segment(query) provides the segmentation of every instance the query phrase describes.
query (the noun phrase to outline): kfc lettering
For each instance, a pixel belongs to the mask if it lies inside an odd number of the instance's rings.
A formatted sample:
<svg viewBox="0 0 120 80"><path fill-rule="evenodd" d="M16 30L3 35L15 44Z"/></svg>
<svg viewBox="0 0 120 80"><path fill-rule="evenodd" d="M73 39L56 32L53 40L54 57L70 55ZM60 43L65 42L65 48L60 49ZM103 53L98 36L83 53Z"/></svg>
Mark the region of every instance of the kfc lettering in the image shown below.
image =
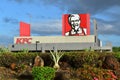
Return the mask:
<svg viewBox="0 0 120 80"><path fill-rule="evenodd" d="M32 38L17 38L16 40L16 44L31 44L31 42Z"/></svg>

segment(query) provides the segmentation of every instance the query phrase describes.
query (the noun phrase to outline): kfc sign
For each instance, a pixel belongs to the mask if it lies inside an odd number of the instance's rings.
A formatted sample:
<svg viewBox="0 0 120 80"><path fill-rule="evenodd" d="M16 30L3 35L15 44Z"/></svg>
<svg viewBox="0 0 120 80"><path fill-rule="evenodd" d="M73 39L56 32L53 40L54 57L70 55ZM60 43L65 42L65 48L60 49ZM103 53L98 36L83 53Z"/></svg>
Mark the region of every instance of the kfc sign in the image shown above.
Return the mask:
<svg viewBox="0 0 120 80"><path fill-rule="evenodd" d="M31 42L32 38L17 38L16 40L16 44L31 44Z"/></svg>
<svg viewBox="0 0 120 80"><path fill-rule="evenodd" d="M65 14L64 16L63 14L62 23L62 35L69 36L77 36L86 35L90 35L90 18L89 14Z"/></svg>
<svg viewBox="0 0 120 80"><path fill-rule="evenodd" d="M20 22L20 36L30 36L30 24L24 22Z"/></svg>

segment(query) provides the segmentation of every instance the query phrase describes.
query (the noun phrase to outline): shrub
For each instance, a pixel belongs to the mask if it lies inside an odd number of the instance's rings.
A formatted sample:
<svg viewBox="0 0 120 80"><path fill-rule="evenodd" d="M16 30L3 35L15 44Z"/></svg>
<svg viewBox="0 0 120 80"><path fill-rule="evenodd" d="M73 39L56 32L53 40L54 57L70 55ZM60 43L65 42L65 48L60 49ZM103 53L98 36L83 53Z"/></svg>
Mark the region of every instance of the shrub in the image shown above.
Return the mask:
<svg viewBox="0 0 120 80"><path fill-rule="evenodd" d="M51 67L33 67L32 70L32 74L34 78L34 80L52 80L55 76L55 69Z"/></svg>
<svg viewBox="0 0 120 80"><path fill-rule="evenodd" d="M10 53L4 53L0 55L0 66L2 66L9 67L11 63L15 63L17 60L17 58Z"/></svg>
<svg viewBox="0 0 120 80"><path fill-rule="evenodd" d="M71 52L69 53L65 53L61 59L60 61L64 61L69 63L71 66L71 67L76 68L82 67L83 64L87 64L92 65L96 64L99 56L98 53L92 52ZM66 59L65 60L65 58L66 58ZM73 64L74 64L74 65L73 66Z"/></svg>
<svg viewBox="0 0 120 80"><path fill-rule="evenodd" d="M17 63L20 64L25 63L23 64L29 65L31 62L32 64L35 57L37 54L33 53L28 53L20 52L18 53L13 53L13 54L17 59Z"/></svg>
<svg viewBox="0 0 120 80"><path fill-rule="evenodd" d="M120 52L116 52L114 55L117 59L120 63Z"/></svg>
<svg viewBox="0 0 120 80"><path fill-rule="evenodd" d="M8 48L0 48L0 53L9 53L10 52Z"/></svg>
<svg viewBox="0 0 120 80"><path fill-rule="evenodd" d="M0 56L0 66L3 66L8 67L13 63L18 64L16 65L20 64L24 64L29 65L31 63L33 63L33 60L36 55L37 54L27 53L1 53Z"/></svg>
<svg viewBox="0 0 120 80"><path fill-rule="evenodd" d="M16 66L20 66L21 64L28 65L32 64L33 65L35 57L38 55L42 58L43 58L44 62L45 62L45 66L53 66L53 62L50 56L50 54L35 53L31 53L29 52L30 53L22 52L12 52L6 53L2 52L4 53L0 53L0 66L2 66L9 67L10 65L10 64L14 63L18 65Z"/></svg>
<svg viewBox="0 0 120 80"><path fill-rule="evenodd" d="M113 47L113 52L120 52L120 47Z"/></svg>
<svg viewBox="0 0 120 80"><path fill-rule="evenodd" d="M113 71L111 70L104 69L93 67L89 65L85 65L87 64L83 65L83 68L79 68L76 70L74 75L77 75L74 77L79 78L81 79L79 80L116 80L117 78L113 73Z"/></svg>

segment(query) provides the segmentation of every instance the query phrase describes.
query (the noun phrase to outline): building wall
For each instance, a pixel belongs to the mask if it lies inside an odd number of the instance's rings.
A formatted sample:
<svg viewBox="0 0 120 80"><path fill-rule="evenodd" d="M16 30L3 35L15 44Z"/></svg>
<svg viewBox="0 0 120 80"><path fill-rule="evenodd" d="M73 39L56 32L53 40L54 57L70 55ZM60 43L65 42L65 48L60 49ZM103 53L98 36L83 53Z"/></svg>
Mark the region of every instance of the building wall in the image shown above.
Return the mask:
<svg viewBox="0 0 120 80"><path fill-rule="evenodd" d="M30 51L39 51L52 50L56 51L57 50L83 50L87 48L93 48L94 47L94 43L40 43L36 44L14 44L14 46L10 46L9 49L12 51L18 51L26 49Z"/></svg>
<svg viewBox="0 0 120 80"><path fill-rule="evenodd" d="M44 53L46 50L55 50L53 51L62 50L60 51L64 50L66 51L69 50L81 50L90 49L102 51L103 50L112 51L112 47L110 46L105 46L101 47L97 46L94 46L94 43L38 43L36 44L16 44L9 46L9 50L14 51L19 51L27 49L27 50L32 51L40 51Z"/></svg>
<svg viewBox="0 0 120 80"><path fill-rule="evenodd" d="M40 51L45 52L47 50L55 50L53 51L62 50L81 50L88 49L101 50L105 50L112 51L112 47L110 46L105 46L103 47L98 44L100 43L96 44L95 41L95 37L94 35L90 35L88 36L78 36L80 37L76 36L40 36L24 37L15 37L14 40L14 45L9 46L9 49L12 51L20 51L24 49L28 49L30 51ZM20 39L17 41L21 41L20 43L16 44L17 39ZM31 41L28 41L29 40Z"/></svg>
<svg viewBox="0 0 120 80"><path fill-rule="evenodd" d="M14 44L22 44L20 43L25 44L31 44L29 43L33 44L37 42L36 41L39 43L94 43L95 41L95 36L94 35L90 35L88 36L38 36L24 37L15 37L14 40ZM21 43L17 42L20 41L21 41ZM28 38L29 40L30 41L27 40Z"/></svg>

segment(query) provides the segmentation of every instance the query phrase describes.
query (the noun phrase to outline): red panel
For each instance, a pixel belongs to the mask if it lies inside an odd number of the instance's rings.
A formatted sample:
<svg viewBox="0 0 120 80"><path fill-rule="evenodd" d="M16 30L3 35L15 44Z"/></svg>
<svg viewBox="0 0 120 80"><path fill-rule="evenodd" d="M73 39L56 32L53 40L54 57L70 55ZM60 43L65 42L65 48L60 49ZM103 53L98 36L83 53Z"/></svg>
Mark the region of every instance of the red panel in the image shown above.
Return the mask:
<svg viewBox="0 0 120 80"><path fill-rule="evenodd" d="M87 28L87 35L90 35L90 15L88 14L80 14L81 19L81 23L80 26L84 28Z"/></svg>
<svg viewBox="0 0 120 80"><path fill-rule="evenodd" d="M30 24L28 24L24 22L20 22L20 36L30 36Z"/></svg>
<svg viewBox="0 0 120 80"><path fill-rule="evenodd" d="M81 35L90 35L90 15L89 14L64 14L62 18L62 34L64 37L66 34L67 36L81 36ZM79 16L79 19L80 21L79 21L79 29L78 30L76 29L76 30L74 30L74 28L72 29L72 23L70 21L72 21L74 19L75 22L75 18L78 19L78 18L75 17L77 15L77 17ZM75 31L75 33L72 33L72 30L74 30ZM71 19L70 16L73 15ZM77 34L77 31L79 31ZM74 18L73 17L74 16ZM74 15L75 15L75 16ZM74 24L73 24L74 25ZM80 31L81 30L81 31ZM69 34L68 34L69 33Z"/></svg>

